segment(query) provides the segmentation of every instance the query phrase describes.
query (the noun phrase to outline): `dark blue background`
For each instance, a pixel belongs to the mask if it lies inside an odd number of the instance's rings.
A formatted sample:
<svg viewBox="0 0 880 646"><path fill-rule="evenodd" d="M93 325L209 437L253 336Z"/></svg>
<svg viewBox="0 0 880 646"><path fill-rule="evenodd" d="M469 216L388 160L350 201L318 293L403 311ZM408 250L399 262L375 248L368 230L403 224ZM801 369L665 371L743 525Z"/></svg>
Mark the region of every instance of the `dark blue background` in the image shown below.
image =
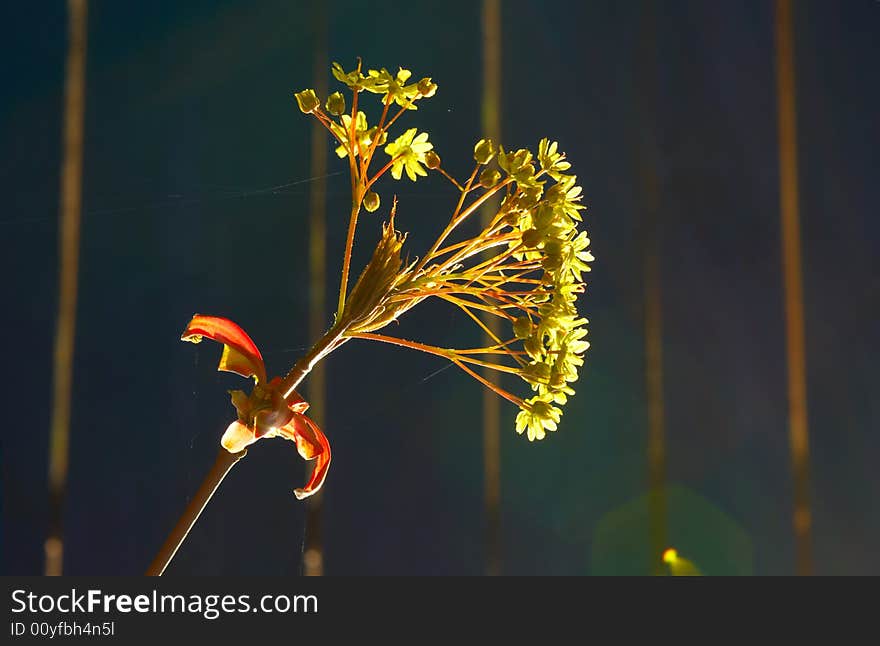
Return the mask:
<svg viewBox="0 0 880 646"><path fill-rule="evenodd" d="M542 135L561 141L585 190L595 264L581 307L592 321L587 365L559 432L534 445L513 433L514 408L503 406L503 572L513 574L571 574L639 571L638 560L619 557L648 543L637 518L647 486L639 152L646 137L656 144L654 172L659 179L667 441L671 540L709 573L785 574L794 572L780 246L772 2L662 2L656 10L656 58L639 58L641 2L503 2L503 139L510 147L533 146ZM219 347L181 345L179 333L194 311L228 316L246 328L264 351L270 372L283 373L306 347L309 142L311 124L297 109L290 92L312 86L312 4L278 0L126 3L90 2L84 192L65 569L68 574L133 574L142 572L213 460L220 433L233 414L225 391L243 382L215 371ZM880 574L880 437L875 363L878 356L878 150L880 3L796 2L795 31L815 560L817 573ZM476 574L484 571L480 387L454 368L430 377L443 361L408 351L354 341L329 359L327 433L335 450L324 502L325 561L327 574ZM63 2L6 6L0 118L4 300L4 354L0 573L40 573L47 520L47 447L56 289L59 152L66 21ZM481 43L478 2L339 2L330 3L330 58L350 67L358 54L372 67L402 65L438 81L441 90L408 121L429 131L447 167L459 175L469 170L471 146L480 135ZM168 572L297 574L306 510L290 492L303 481L303 463L287 442L258 443L221 488ZM364 217L354 267L363 266L394 190L400 198L398 223L415 255L441 227L455 195L434 175L418 184L385 182L380 214ZM454 313L431 303L405 317L399 333L434 343L472 344L479 336ZM347 217L347 166L331 155L328 215L328 281L335 290ZM647 72L657 78L655 108L647 118L638 85Z"/></svg>

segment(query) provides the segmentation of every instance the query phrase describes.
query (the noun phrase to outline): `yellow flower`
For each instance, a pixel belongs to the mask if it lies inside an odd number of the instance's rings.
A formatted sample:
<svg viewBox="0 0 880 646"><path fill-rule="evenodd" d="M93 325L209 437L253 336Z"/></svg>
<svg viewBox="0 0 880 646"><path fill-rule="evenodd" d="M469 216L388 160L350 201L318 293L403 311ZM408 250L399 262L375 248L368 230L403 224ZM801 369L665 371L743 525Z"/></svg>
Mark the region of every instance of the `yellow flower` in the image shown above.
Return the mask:
<svg viewBox="0 0 880 646"><path fill-rule="evenodd" d="M520 434L527 430L527 436L530 441L545 439L545 430L555 431L561 417L561 410L552 405L552 396L546 395L538 395L526 401L527 408L521 409L516 418L516 431Z"/></svg>
<svg viewBox="0 0 880 646"><path fill-rule="evenodd" d="M426 162L425 154L434 148L428 140L428 134L424 132L416 136L417 128L411 128L385 148L385 152L393 158L391 173L395 179L401 179L404 168L410 180L416 181L417 176L426 176L427 174L422 164Z"/></svg>
<svg viewBox="0 0 880 646"><path fill-rule="evenodd" d="M365 112L358 111L355 123L355 155L358 156L367 151L372 144L373 137L377 136L377 127L368 128ZM333 121L329 122L331 130L343 143L334 150L339 158L344 158L348 155L349 141L352 120L349 114L343 114L341 118L342 124ZM378 146L385 142L386 135L383 131L379 136Z"/></svg>
<svg viewBox="0 0 880 646"><path fill-rule="evenodd" d="M419 97L420 93L418 84L406 85L406 81L410 78L411 72L406 69L400 68L396 76L392 76L384 67L381 71L369 70L369 76L380 79L379 86L384 88L385 96L382 101L392 100L396 104L411 110L417 109L413 102Z"/></svg>
<svg viewBox="0 0 880 646"><path fill-rule="evenodd" d="M294 94L296 100L301 111L307 114L314 112L320 105L320 102L313 89L308 89Z"/></svg>

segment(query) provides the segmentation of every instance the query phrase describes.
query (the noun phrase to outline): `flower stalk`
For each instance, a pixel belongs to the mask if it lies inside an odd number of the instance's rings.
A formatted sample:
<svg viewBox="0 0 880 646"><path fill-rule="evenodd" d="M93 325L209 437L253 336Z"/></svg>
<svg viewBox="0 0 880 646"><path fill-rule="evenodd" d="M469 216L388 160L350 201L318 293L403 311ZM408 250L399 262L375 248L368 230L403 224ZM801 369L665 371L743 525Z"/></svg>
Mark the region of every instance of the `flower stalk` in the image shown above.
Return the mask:
<svg viewBox="0 0 880 646"><path fill-rule="evenodd" d="M231 453L221 447L214 464L160 549L144 575L149 576L162 576L176 553L199 518L201 513L226 476L240 459L244 458L247 453L246 449L237 453Z"/></svg>

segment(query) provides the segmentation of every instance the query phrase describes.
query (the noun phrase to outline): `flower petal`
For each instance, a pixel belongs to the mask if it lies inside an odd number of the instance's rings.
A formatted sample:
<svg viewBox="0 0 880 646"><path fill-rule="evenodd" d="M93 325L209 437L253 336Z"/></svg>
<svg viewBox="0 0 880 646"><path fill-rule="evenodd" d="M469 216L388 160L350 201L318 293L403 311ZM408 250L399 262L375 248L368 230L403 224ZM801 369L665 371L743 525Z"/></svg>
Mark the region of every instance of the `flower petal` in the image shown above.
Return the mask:
<svg viewBox="0 0 880 646"><path fill-rule="evenodd" d="M250 429L239 421L234 421L228 426L221 439L221 444L229 453L238 453L257 440L254 431Z"/></svg>
<svg viewBox="0 0 880 646"><path fill-rule="evenodd" d="M296 413L304 413L309 409L309 404L295 389L286 400L290 410Z"/></svg>
<svg viewBox="0 0 880 646"><path fill-rule="evenodd" d="M258 382L266 382L266 374L263 360L259 350L247 333L235 323L225 318L199 315L195 314L181 336L181 340L198 343L205 337L217 342L224 344L224 350L217 370L233 372L245 377L255 377Z"/></svg>
<svg viewBox="0 0 880 646"><path fill-rule="evenodd" d="M294 414L293 421L278 431L286 438L295 441L299 454L306 460L316 460L311 477L305 487L294 490L297 499L301 500L316 493L322 486L330 465L331 457L331 450L327 438L314 422L306 416L299 414Z"/></svg>

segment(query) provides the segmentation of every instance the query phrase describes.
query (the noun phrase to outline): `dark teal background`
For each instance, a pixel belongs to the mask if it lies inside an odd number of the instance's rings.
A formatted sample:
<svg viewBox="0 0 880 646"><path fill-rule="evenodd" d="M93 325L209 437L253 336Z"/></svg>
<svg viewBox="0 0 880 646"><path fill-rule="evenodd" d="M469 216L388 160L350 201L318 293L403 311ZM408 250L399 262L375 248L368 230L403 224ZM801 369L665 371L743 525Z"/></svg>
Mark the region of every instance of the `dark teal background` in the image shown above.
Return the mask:
<svg viewBox="0 0 880 646"><path fill-rule="evenodd" d="M504 574L638 573L650 571L643 511L647 482L640 157L648 141L660 190L665 389L671 541L708 574L794 573L780 246L772 2L657 2L655 56L639 58L643 2L503 2L503 140L508 147L535 146L543 135L561 142L585 191L595 264L580 307L591 320L588 360L559 432L534 445L514 433L515 408L503 406L502 472ZM283 373L306 347L310 122L298 111L290 92L312 86L312 4L282 0L124 3L90 2L82 236L65 565L68 574L135 574L143 571L210 465L232 410L225 391L244 382L215 370L220 348L180 344L179 333L194 312L227 316L244 326L264 352L270 372ZM825 574L880 574L880 413L876 385L880 274L878 270L880 2L837 2L795 2L801 198L816 571ZM481 386L435 357L354 341L329 358L327 434L335 451L325 493L325 561L327 574L478 574L483 572ZM59 148L67 21L63 2L6 6L0 109L4 353L0 573L40 574L47 521L47 448L56 290ZM359 54L370 68L404 66L439 83L438 94L407 119L427 131L451 173L469 172L473 142L480 138L481 44L478 2L340 2L329 3L330 57L350 68ZM299 574L306 508L291 493L304 480L303 463L287 442L258 443L223 485L168 571L177 574ZM354 268L364 264L395 192L399 198L398 227L412 232L406 248L417 255L442 227L456 196L434 175L418 184L383 182L381 212L363 218ZM473 345L479 334L453 311L432 303L408 314L394 333L438 344ZM328 281L335 292L347 218L348 170L331 152L328 185ZM658 79L654 108L644 105L639 85L648 73Z"/></svg>

